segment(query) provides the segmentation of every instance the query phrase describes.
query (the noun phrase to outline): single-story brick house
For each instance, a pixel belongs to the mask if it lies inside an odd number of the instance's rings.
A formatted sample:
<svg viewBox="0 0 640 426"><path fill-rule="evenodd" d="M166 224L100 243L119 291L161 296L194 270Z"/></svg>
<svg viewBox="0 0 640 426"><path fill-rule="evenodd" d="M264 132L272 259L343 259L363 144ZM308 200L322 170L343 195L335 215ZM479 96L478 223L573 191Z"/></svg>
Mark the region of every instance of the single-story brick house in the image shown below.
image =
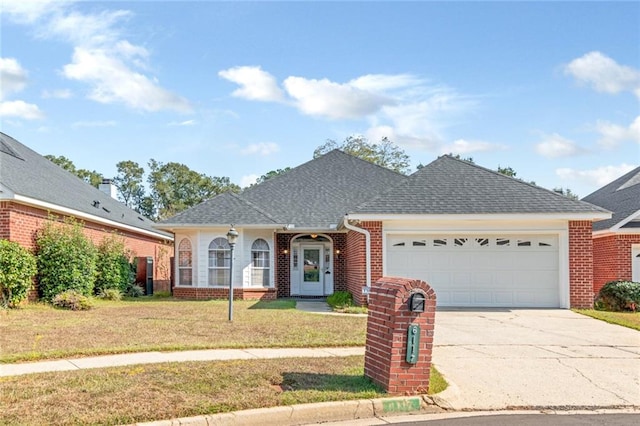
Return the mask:
<svg viewBox="0 0 640 426"><path fill-rule="evenodd" d="M584 198L582 200L601 207L613 212L612 218L593 223L594 253L594 291L598 291L607 282L614 280L631 280L640 282L640 166Z"/></svg>
<svg viewBox="0 0 640 426"><path fill-rule="evenodd" d="M173 235L155 229L152 222L126 206L115 198L115 187L107 182L98 189L86 183L11 137L0 132L0 238L16 242L29 249L35 248L35 234L52 215L58 218L73 217L83 222L85 234L97 245L108 234L116 232L124 238L126 247L146 265L152 266L145 258L153 259L154 290L170 290L171 259L173 255Z"/></svg>
<svg viewBox="0 0 640 426"><path fill-rule="evenodd" d="M175 233L176 255L174 293L177 297L200 298L228 297L229 247L226 235L232 223L240 234L234 252L234 296L243 298L322 297L339 290L351 291L357 303L366 303L366 287L382 276L402 276L425 280L435 288L439 306L530 307L569 307L592 306L593 284L592 221L611 218L610 212L585 202L573 200L553 192L449 156L442 156L408 177L335 150L247 189L240 194L222 194L155 225L160 229Z"/></svg>

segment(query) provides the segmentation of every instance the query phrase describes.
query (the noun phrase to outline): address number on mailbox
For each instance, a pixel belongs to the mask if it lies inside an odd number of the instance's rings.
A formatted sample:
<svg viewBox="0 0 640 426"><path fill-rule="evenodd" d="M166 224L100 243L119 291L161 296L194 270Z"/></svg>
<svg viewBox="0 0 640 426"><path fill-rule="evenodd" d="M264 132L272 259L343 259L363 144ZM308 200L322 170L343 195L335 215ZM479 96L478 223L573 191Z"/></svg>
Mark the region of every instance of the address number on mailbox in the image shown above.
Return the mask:
<svg viewBox="0 0 640 426"><path fill-rule="evenodd" d="M407 340L406 357L406 362L412 364L416 364L418 360L419 351L420 331L420 325L411 324L408 328Z"/></svg>

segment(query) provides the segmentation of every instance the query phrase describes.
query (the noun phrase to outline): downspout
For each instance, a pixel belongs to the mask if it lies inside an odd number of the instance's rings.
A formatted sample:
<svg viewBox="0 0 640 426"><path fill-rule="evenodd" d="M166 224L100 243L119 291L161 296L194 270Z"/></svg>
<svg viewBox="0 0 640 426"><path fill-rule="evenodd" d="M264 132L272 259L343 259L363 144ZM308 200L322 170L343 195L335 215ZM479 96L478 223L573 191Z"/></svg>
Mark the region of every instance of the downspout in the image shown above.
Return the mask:
<svg viewBox="0 0 640 426"><path fill-rule="evenodd" d="M366 287L371 287L371 238L370 233L368 230L353 226L349 222L348 215L344 216L343 224L345 228L362 234L365 236L365 250L366 272ZM368 301L368 294L367 299Z"/></svg>

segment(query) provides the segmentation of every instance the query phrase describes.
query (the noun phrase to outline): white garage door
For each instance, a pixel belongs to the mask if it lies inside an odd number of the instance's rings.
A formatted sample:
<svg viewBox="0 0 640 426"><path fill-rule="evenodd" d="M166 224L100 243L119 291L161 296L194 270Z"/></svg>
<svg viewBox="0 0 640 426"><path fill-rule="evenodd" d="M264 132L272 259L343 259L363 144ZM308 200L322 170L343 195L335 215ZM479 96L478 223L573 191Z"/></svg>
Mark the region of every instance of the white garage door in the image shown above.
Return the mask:
<svg viewBox="0 0 640 426"><path fill-rule="evenodd" d="M386 245L386 275L414 278L424 280L436 290L437 306L516 307L560 307L559 286L559 262L558 237L554 235L507 235L493 236L471 235L387 235Z"/></svg>

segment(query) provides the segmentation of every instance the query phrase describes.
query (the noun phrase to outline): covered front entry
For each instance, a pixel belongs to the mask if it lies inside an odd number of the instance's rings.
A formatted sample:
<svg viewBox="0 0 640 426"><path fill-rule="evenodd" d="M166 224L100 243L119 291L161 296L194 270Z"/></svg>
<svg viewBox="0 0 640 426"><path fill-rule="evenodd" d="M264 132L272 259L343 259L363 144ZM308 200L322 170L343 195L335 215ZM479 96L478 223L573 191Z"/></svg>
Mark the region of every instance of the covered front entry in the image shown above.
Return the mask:
<svg viewBox="0 0 640 426"><path fill-rule="evenodd" d="M424 280L436 290L438 306L481 307L560 307L559 266L559 243L557 235L487 235L471 234L449 235L407 235L388 235L386 247L386 275L416 278Z"/></svg>
<svg viewBox="0 0 640 426"><path fill-rule="evenodd" d="M311 234L298 236L291 241L290 261L291 269L290 274L291 296L324 296L333 294L334 281L333 277L334 273L333 262L333 241L328 237L323 235Z"/></svg>

